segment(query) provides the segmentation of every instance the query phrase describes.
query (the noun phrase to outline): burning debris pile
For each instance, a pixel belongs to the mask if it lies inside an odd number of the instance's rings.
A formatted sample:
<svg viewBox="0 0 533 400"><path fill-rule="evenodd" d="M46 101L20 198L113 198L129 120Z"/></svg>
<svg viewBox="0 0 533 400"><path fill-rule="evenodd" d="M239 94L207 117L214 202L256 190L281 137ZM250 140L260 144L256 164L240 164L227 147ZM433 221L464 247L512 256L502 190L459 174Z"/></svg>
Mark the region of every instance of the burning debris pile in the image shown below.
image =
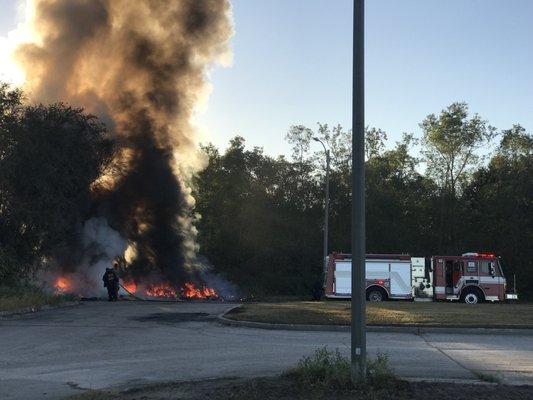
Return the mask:
<svg viewBox="0 0 533 400"><path fill-rule="evenodd" d="M214 289L204 286L200 287L196 287L194 283L190 282L185 283L183 287L179 289L167 282L156 284L147 285L143 284L137 284L132 279L123 283L121 287L125 295L130 295L135 297L140 296L144 298L151 299L186 300L217 300L222 298ZM79 294L85 297L91 297L94 293L92 286L94 282L81 279L79 273L71 275L64 275L57 277L54 281L50 283L58 294L65 294L74 293ZM231 295L227 296L231 299Z"/></svg>
<svg viewBox="0 0 533 400"><path fill-rule="evenodd" d="M163 283L147 286L149 287L140 287L132 281L124 283L123 287L128 294L144 293L147 297L173 299L173 300L180 299L217 299L220 297L213 288L204 287L198 288L191 282L185 283L183 287L177 290L172 286L167 283Z"/></svg>
<svg viewBox="0 0 533 400"><path fill-rule="evenodd" d="M94 200L93 213L81 229L78 247L58 251L57 259L51 260L47 280L60 291L87 295L103 293L101 275L117 256L125 261L120 273L129 291L155 297L178 298L212 298L220 296L206 282L207 270L197 260L197 252L194 205L190 187L191 178L202 166L203 161L196 151L197 137L191 120L196 109L206 98L209 90L206 75L210 67L229 58L228 42L232 32L229 3L225 0L135 1L125 0L28 0L29 17L26 28L32 32L32 39L18 47L15 54L26 73L26 86L33 99L40 102L65 101L75 106L81 106L104 121L116 143L116 152L111 165L92 187Z"/></svg>

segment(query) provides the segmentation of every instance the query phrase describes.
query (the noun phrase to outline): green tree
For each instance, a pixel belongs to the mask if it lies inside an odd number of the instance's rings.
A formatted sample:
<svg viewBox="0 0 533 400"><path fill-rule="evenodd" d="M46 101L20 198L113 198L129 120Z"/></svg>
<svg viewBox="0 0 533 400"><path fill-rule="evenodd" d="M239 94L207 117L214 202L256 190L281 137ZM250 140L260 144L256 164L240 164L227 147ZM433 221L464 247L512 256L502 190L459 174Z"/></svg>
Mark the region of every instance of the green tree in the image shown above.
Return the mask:
<svg viewBox="0 0 533 400"><path fill-rule="evenodd" d="M2 84L0 91L0 273L3 279L17 279L30 273L44 260L59 255L72 244L91 207L91 184L100 176L112 153L112 143L107 139L104 126L93 116L84 114L82 110L69 107L62 104L27 106L23 104L21 92Z"/></svg>
<svg viewBox="0 0 533 400"><path fill-rule="evenodd" d="M409 153L415 141L411 134L404 134L403 139L396 143L395 147L369 159L366 164L366 196L367 246L368 252L377 253L400 253L425 254L431 246L432 230L431 214L433 203L434 184L428 179L420 175L416 170L418 160Z"/></svg>
<svg viewBox="0 0 533 400"><path fill-rule="evenodd" d="M462 188L467 182L473 170L481 165L483 158L478 151L487 146L496 135L496 130L476 114L469 119L467 103L454 103L440 112L439 116L430 113L420 125L423 131L422 144L422 153L425 158L427 175L436 182L441 191L440 220L440 248L445 251L455 251L458 246L457 237L457 200Z"/></svg>
<svg viewBox="0 0 533 400"><path fill-rule="evenodd" d="M331 156L330 175L330 241L330 250L349 252L351 247L350 243L351 229L350 219L351 211L351 155L352 139L350 130L346 130L340 125L335 125L331 127L327 124L318 123L316 131L301 125L292 126L286 137L289 143L293 144L293 161L313 167L315 171L308 171L301 177L306 180L314 179L317 185L322 185L324 181L325 169L325 156L321 146L317 145L314 152L311 151L311 140L315 137L320 139L329 148ZM365 150L367 160L377 157L384 152L387 135L383 130L367 126L365 134ZM323 204L323 194L318 200Z"/></svg>
<svg viewBox="0 0 533 400"><path fill-rule="evenodd" d="M464 103L453 103L447 108L441 111L440 115L430 114L420 125L423 131L422 146L422 152L425 157L428 174L445 190L455 197L460 189L460 185L465 182L472 169L479 166L482 158L476 151L487 146L496 135L496 130L476 114L468 119L468 105Z"/></svg>
<svg viewBox="0 0 533 400"><path fill-rule="evenodd" d="M315 280L320 276L321 260L320 262L321 246L320 224L322 187L312 179L302 179L302 173L312 173L313 169L305 163L289 162L282 157L274 159L265 155L260 148L246 150L244 139L237 137L231 140L229 147L223 155L211 145L203 148L210 160L208 167L197 176L195 186L196 210L202 216L198 227L201 251L216 267L218 271L253 295L270 294L300 294L307 293Z"/></svg>
<svg viewBox="0 0 533 400"><path fill-rule="evenodd" d="M317 123L317 129L313 130L302 125L295 125L291 126L286 136L286 140L292 145L292 156L293 160L298 162L311 161L317 164L317 166L321 164L325 166L325 163L318 161L324 159L322 148L318 146L318 151L311 152L312 139L317 138L324 142L330 150L332 166L333 170L340 170L349 171L351 164L351 159L352 137L351 130L345 130L342 126L338 124L331 127L327 124ZM387 133L380 129L373 127L365 127L365 155L367 160L373 157L380 155L384 151L387 138Z"/></svg>
<svg viewBox="0 0 533 400"><path fill-rule="evenodd" d="M526 132L525 128L515 123L511 129L505 130L502 133L502 138L498 149L497 154L506 159L511 160L521 158L526 158L532 156L533 152L533 136Z"/></svg>
<svg viewBox="0 0 533 400"><path fill-rule="evenodd" d="M503 132L499 148L488 165L475 172L471 182L464 192L463 199L462 225L465 245L472 249L494 252L502 256L507 277L512 282L512 273L517 275L517 285L522 298L533 298L533 275L533 213L533 136L520 127L516 125L511 129Z"/></svg>
<svg viewBox="0 0 533 400"><path fill-rule="evenodd" d="M376 157L382 154L385 148L385 143L387 139L387 135L386 132L380 129L372 127L367 127L365 131L365 156L366 160Z"/></svg>

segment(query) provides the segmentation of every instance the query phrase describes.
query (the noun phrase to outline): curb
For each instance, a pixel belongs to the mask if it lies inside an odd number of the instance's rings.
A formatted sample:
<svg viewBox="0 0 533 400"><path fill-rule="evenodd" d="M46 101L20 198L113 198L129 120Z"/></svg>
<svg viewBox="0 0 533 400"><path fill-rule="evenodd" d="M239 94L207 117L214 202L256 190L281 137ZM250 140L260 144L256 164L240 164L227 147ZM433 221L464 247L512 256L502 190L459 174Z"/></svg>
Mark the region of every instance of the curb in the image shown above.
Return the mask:
<svg viewBox="0 0 533 400"><path fill-rule="evenodd" d="M66 302L59 305L44 305L38 308L34 307L28 307L21 309L10 311L0 311L0 320L15 316L21 316L26 314L30 314L42 311L52 310L57 309L71 307L80 305L82 303L79 301L69 301L71 302Z"/></svg>
<svg viewBox="0 0 533 400"><path fill-rule="evenodd" d="M525 336L533 336L533 328L498 328L476 327L433 326L419 326L407 325L403 326L395 325L369 325L366 330L367 332L390 333L409 333L418 335L429 333L454 334L475 334L477 335L490 334ZM351 327L347 325L317 325L295 324L282 324L232 320L224 316L242 305L239 305L217 316L217 322L226 326L251 328L269 330L308 331L331 332L351 332Z"/></svg>

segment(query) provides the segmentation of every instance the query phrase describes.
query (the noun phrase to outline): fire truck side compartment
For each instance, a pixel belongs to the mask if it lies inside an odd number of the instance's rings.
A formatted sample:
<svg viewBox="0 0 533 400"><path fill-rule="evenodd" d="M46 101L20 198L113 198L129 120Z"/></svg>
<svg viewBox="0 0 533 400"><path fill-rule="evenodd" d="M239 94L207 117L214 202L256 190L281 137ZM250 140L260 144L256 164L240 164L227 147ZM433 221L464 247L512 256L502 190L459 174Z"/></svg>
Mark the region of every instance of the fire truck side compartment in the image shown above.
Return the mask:
<svg viewBox="0 0 533 400"><path fill-rule="evenodd" d="M366 260L366 287L379 287L384 290L389 298L406 299L412 298L411 277L411 263L409 257L397 258L381 258L374 255L369 255ZM340 258L333 256L329 256L328 272L329 280L333 279L332 285L327 282L326 287L326 296L345 298L351 296L351 260L348 255L344 255ZM330 274L333 268L334 273Z"/></svg>

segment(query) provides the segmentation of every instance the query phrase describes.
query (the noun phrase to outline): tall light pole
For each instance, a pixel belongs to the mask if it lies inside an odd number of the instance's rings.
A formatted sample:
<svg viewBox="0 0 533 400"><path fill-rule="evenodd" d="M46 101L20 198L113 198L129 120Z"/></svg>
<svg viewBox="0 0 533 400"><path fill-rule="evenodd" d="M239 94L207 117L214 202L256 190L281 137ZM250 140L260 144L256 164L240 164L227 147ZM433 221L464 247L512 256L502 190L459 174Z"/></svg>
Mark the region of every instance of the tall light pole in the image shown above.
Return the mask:
<svg viewBox="0 0 533 400"><path fill-rule="evenodd" d="M323 141L317 137L313 137L313 140L318 142L322 144L325 153L326 159L326 168L325 191L324 219L324 229L323 252L323 280L325 277L327 266L328 249L329 227L329 181L330 159L330 153Z"/></svg>
<svg viewBox="0 0 533 400"><path fill-rule="evenodd" d="M365 287L365 199L364 144L364 0L354 0L353 21L353 72L352 127L352 236L351 240L352 254L351 342L351 349L352 381L356 383L364 382L366 378L366 364Z"/></svg>

